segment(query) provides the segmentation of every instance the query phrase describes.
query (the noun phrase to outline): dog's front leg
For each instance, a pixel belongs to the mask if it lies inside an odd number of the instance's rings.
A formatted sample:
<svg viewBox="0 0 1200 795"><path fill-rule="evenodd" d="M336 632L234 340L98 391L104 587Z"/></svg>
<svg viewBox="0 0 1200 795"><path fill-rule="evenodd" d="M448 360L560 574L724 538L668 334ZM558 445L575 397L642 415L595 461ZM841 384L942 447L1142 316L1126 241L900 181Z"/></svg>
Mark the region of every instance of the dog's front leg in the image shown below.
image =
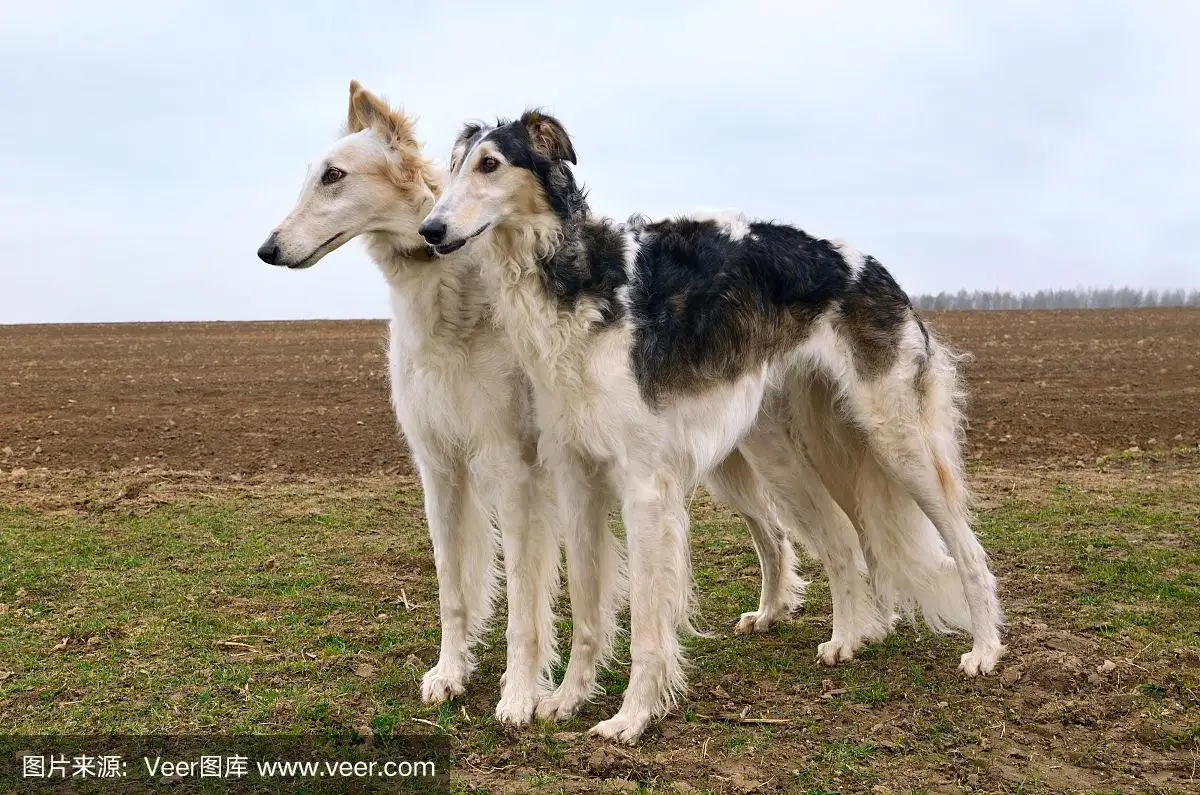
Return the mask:
<svg viewBox="0 0 1200 795"><path fill-rule="evenodd" d="M666 713L686 688L680 631L691 631L690 614L693 599L687 513L680 485L670 472L660 471L644 476L625 477L622 486L622 508L629 560L631 632L631 673L622 705L617 714L590 729L594 735L631 744L635 743L651 720Z"/></svg>
<svg viewBox="0 0 1200 795"><path fill-rule="evenodd" d="M494 557L490 523L468 485L465 465L461 461L445 460L430 461L427 457L417 456L425 498L425 508L438 582L441 641L438 663L422 677L422 701L428 704L436 704L463 693L475 664L469 645L487 623L495 586Z"/></svg>
<svg viewBox="0 0 1200 795"><path fill-rule="evenodd" d="M627 592L620 546L607 525L610 490L603 476L594 465L572 451L556 450L547 457L548 466L555 474L556 488L567 553L568 588L572 613L572 642L569 662L562 681L556 690L539 703L537 713L542 718L562 720L570 717L595 694L598 666L610 656L617 627L617 615Z"/></svg>
<svg viewBox="0 0 1200 795"><path fill-rule="evenodd" d="M559 586L559 536L554 492L548 483L549 473L519 457L501 476L497 509L503 547L508 601L507 660L496 715L501 722L516 725L529 723L538 702L553 686L552 669L557 659L554 602Z"/></svg>

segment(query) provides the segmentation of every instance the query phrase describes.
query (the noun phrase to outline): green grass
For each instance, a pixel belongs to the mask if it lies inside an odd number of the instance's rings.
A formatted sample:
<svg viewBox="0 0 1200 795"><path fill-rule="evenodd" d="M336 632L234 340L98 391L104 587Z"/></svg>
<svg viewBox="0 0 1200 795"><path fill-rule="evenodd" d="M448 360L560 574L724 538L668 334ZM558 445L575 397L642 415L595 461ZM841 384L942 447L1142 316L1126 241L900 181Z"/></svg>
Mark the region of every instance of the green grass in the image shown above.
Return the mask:
<svg viewBox="0 0 1200 795"><path fill-rule="evenodd" d="M670 791L673 782L687 782L699 792L735 789L762 781L784 791L858 791L883 782L898 792L938 790L937 782L1000 775L998 791L1055 792L1062 766L1118 771L1129 742L1189 769L1200 742L1200 650L1200 495L1185 482L1100 476L991 494L977 526L1002 578L1011 650L1004 663L1026 671L1019 684L965 680L954 671L968 639L936 636L905 626L846 665L827 670L814 663L815 646L829 634L829 593L818 565L802 564L812 581L805 610L765 636L733 636L728 628L757 602L757 563L742 523L701 497L693 505L693 551L701 601L697 624L713 634L689 641L690 691L686 704L652 727L638 750L615 750L574 735L617 708L629 671L618 664L600 677L606 694L582 715L562 725L536 725L520 732L500 726L490 717L503 664L503 632L495 628L467 696L437 708L418 704L417 681L438 650L436 589L418 490L401 480L156 490L136 499L87 503L10 489L0 500L0 715L8 732L298 733L336 731L446 734L464 763L457 787L477 791L574 791L591 778L631 779L647 792ZM1055 631L1068 635L1088 671L1107 658L1122 661L1120 673L1093 687L1079 675L1063 693L1042 682L1040 665L1057 652L1042 637ZM1070 745L1045 745L1055 732L1095 738L1084 763L1072 761ZM1030 743L1043 763L1012 765L1003 743ZM80 494L111 490L111 484L81 482L69 486ZM565 649L570 617L564 604L561 628Z"/></svg>
<svg viewBox="0 0 1200 795"><path fill-rule="evenodd" d="M413 599L432 609L419 545L401 555L387 554L393 535L380 533L389 494L374 500L333 502L326 512L292 519L279 517L279 502L206 499L187 504L172 503L130 515L118 511L82 517L42 516L20 508L0 508L0 522L7 529L0 541L0 600L20 609L0 616L5 655L1 667L17 672L3 684L5 694L36 694L36 707L23 709L14 730L69 732L119 728L133 731L215 729L234 731L311 729L345 722L333 696L367 687L380 692L407 690L420 671L404 665L388 667L367 682L352 673L359 657L426 653L437 629L399 615L391 593L358 585L364 568L387 580L406 571L414 584ZM416 711L397 705L406 718Z"/></svg>
<svg viewBox="0 0 1200 795"><path fill-rule="evenodd" d="M1088 490L1060 485L1051 490L1047 504L1035 505L1013 499L980 517L979 532L986 545L1033 558L1022 562L1023 570L1053 581L1059 573L1065 575L1033 596L1040 605L1056 605L1067 599L1078 608L1071 614L1073 627L1106 635L1122 632L1145 641L1195 645L1200 633L1200 610L1187 608L1200 606L1200 511L1195 487L1184 484L1134 491L1124 487L1105 493L1100 501Z"/></svg>

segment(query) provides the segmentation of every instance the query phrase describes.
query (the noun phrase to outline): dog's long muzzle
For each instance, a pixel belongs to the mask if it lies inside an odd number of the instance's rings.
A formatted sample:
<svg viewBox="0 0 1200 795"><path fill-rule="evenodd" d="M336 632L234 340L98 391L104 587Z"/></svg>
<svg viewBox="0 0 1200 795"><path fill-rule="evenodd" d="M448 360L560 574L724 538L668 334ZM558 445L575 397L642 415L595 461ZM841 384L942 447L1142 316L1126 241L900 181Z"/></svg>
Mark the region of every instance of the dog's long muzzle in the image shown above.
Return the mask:
<svg viewBox="0 0 1200 795"><path fill-rule="evenodd" d="M445 240L447 229L446 223L440 219L430 217L423 222L418 231L438 255L445 255L451 253L465 246L467 242L480 235L488 228L489 224L485 224L475 231L460 239L449 242Z"/></svg>

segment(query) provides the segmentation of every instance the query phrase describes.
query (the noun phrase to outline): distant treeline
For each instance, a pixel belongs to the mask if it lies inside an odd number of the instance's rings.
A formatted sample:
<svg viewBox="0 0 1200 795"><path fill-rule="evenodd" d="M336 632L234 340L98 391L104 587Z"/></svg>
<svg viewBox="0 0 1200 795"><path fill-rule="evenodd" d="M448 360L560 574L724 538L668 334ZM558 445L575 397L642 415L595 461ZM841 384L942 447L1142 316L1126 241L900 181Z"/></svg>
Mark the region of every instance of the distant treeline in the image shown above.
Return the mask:
<svg viewBox="0 0 1200 795"><path fill-rule="evenodd" d="M961 290L956 293L941 292L935 295L925 294L912 296L913 303L918 309L929 310L1090 309L1193 306L1200 307L1200 290L1172 289L1164 290L1108 287L1042 290L1032 293L1014 293L1003 291L971 291Z"/></svg>

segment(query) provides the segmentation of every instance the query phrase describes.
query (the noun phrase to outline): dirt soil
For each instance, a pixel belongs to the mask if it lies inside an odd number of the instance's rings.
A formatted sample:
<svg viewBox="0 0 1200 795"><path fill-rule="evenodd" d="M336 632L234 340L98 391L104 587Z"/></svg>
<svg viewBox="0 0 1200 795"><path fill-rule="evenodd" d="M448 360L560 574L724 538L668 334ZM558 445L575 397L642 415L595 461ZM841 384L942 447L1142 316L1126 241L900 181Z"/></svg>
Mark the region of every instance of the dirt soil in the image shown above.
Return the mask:
<svg viewBox="0 0 1200 795"><path fill-rule="evenodd" d="M1200 443L1200 309L982 311L930 313L931 325L955 346L974 355L975 360L965 368L971 397L969 445L971 457L996 463L1042 461L1070 462L1073 457L1085 458L1138 447L1142 450Z"/></svg>
<svg viewBox="0 0 1200 795"><path fill-rule="evenodd" d="M384 323L379 321L316 321L310 322L0 326L0 467L106 470L149 464L169 469L228 473L364 474L408 472L406 455L396 436L387 398ZM1200 443L1200 309L1153 310L931 313L931 325L957 347L976 356L966 371L971 394L969 456L988 462L1073 461L1137 446L1144 449Z"/></svg>

